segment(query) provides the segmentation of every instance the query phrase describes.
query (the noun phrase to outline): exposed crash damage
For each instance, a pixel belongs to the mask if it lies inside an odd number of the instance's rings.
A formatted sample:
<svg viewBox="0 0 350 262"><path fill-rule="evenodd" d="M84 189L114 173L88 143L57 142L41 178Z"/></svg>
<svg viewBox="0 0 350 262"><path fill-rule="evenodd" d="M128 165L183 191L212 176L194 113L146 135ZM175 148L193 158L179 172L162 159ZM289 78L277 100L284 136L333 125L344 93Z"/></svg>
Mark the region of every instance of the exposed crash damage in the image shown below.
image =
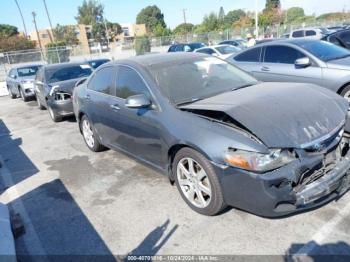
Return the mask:
<svg viewBox="0 0 350 262"><path fill-rule="evenodd" d="M266 216L287 214L294 210L301 210L322 204L346 192L350 186L350 175L348 174L350 166L350 133L344 130L347 117L347 102L325 90L318 91L314 86L301 86L307 93L319 92L321 99L316 96L315 101L305 100L301 97L291 102L291 97L285 94L299 88L301 84L287 84L276 94L273 89L278 87L271 83L249 87L243 91L213 97L179 107L184 111L190 112L208 120L228 126L243 133L255 141L263 144L270 149L281 148L288 151L293 159L288 165L279 167L271 170L253 173L245 170L238 170L232 176L242 173L247 174L256 184L256 190L247 192L236 186L230 178L229 167L223 168L226 175L223 180L223 186L237 192L226 197L233 201L227 203L255 212L257 207L253 207L248 199L255 199L255 194L261 194L258 200L260 208L259 213ZM301 112L299 104L307 103L308 101L313 109ZM238 193L241 197L245 195L247 204L237 203ZM273 204L273 213L268 212L263 206ZM280 104L288 104L288 114ZM260 199L265 193L266 199ZM265 122L259 122L262 117ZM332 96L332 100L329 99L328 95ZM267 128L266 122L271 126ZM293 104L295 108L291 111ZM279 100L274 100L277 96ZM247 180L247 177L241 179Z"/></svg>

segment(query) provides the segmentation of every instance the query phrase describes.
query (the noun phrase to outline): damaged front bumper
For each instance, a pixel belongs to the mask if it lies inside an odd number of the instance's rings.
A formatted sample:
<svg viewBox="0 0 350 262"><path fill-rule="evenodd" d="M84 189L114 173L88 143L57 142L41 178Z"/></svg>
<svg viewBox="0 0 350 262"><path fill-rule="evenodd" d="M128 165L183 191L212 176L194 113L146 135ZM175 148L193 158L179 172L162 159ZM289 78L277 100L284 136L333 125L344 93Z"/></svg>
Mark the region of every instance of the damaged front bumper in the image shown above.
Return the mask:
<svg viewBox="0 0 350 262"><path fill-rule="evenodd" d="M231 167L224 169L214 165L214 167L218 173L223 190L225 200L228 205L236 207L264 217L279 217L317 207L322 205L344 194L350 187L350 150L331 164L325 160L339 148L339 145L336 149L330 149L327 153L321 154L313 154L305 155L299 159L285 166L267 173L260 174Z"/></svg>
<svg viewBox="0 0 350 262"><path fill-rule="evenodd" d="M48 103L48 104L56 114L63 117L64 116L69 116L74 115L73 107L72 98L71 94L64 92L55 92L53 95L49 96Z"/></svg>

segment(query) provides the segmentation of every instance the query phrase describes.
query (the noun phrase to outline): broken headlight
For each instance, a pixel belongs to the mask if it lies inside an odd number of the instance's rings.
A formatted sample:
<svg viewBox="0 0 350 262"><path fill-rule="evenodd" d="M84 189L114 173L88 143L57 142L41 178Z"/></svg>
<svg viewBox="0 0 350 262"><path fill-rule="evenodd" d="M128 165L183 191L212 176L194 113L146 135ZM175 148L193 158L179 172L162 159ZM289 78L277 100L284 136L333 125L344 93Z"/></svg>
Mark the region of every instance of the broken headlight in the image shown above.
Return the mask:
<svg viewBox="0 0 350 262"><path fill-rule="evenodd" d="M272 149L268 154L264 154L256 152L252 152L234 149L229 149L225 154L224 158L225 162L231 166L247 170L253 171L264 172L276 169L287 164L296 159L295 154L287 149Z"/></svg>

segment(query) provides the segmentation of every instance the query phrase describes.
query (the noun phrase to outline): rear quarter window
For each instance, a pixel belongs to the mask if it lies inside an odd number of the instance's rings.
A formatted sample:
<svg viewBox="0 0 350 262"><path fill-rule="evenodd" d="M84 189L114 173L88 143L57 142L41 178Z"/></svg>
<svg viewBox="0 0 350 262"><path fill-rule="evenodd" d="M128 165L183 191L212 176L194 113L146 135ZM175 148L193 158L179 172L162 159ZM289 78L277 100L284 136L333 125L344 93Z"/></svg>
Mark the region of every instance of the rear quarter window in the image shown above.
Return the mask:
<svg viewBox="0 0 350 262"><path fill-rule="evenodd" d="M304 37L304 31L303 30L299 30L294 32L293 31L292 36L293 38Z"/></svg>

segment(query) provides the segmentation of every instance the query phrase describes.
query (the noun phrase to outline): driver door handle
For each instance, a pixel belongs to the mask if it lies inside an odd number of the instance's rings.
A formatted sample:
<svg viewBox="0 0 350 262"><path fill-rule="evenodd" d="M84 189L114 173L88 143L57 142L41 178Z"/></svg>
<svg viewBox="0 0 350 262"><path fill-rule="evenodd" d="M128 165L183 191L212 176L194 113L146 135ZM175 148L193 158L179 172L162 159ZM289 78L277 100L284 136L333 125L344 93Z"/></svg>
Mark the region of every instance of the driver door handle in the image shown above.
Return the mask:
<svg viewBox="0 0 350 262"><path fill-rule="evenodd" d="M120 108L118 104L113 104L115 105L110 105L110 107L114 110L120 110Z"/></svg>
<svg viewBox="0 0 350 262"><path fill-rule="evenodd" d="M266 66L262 66L261 69L261 71L265 71L266 72L270 71L270 68Z"/></svg>

